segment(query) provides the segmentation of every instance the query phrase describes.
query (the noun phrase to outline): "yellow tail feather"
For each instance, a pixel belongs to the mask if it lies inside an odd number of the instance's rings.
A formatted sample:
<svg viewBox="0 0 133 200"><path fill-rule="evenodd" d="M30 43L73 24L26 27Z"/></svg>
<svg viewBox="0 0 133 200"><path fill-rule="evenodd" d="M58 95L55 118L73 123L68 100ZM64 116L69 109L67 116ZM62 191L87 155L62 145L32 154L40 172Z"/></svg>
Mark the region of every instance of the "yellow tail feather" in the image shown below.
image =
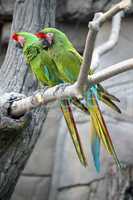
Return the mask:
<svg viewBox="0 0 133 200"><path fill-rule="evenodd" d="M97 131L98 136L100 137L103 144L108 152L112 155L113 155L115 161L119 168L121 168L121 166L116 153L111 139L105 123L104 119L100 110L97 102L95 98L96 97L93 97L92 102L93 102L93 106L90 110L90 112L93 124L94 124L95 128Z"/></svg>
<svg viewBox="0 0 133 200"><path fill-rule="evenodd" d="M66 122L69 130L70 134L71 137L77 153L79 159L82 164L86 167L87 165L86 157L84 152L83 149L81 142L80 137L78 133L78 132L74 119L70 105L68 100L62 100L60 105Z"/></svg>

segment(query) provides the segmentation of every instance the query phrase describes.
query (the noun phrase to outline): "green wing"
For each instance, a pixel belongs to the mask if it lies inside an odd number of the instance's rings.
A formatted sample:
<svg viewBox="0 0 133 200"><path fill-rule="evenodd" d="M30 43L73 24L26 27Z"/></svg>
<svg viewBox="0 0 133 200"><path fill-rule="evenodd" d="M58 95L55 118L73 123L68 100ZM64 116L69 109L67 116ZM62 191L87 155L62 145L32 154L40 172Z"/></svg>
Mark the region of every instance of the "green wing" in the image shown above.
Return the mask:
<svg viewBox="0 0 133 200"><path fill-rule="evenodd" d="M36 43L32 43L34 44L31 44L28 46L27 47L24 51L24 55L26 60L26 62L30 67L31 70L39 81L40 81L45 85L49 84L48 83L47 77L45 75L41 68L42 64L41 54L42 48Z"/></svg>
<svg viewBox="0 0 133 200"><path fill-rule="evenodd" d="M82 58L75 50L71 48L72 49L65 50L67 49L63 49L57 57L56 54L54 58L53 58L57 66L59 71L62 76L62 79L67 82L71 82L72 83L76 81L79 73L81 62L82 62Z"/></svg>
<svg viewBox="0 0 133 200"><path fill-rule="evenodd" d="M24 52L25 58L26 58L26 62L30 65L32 71L35 75L36 77L42 84L50 86L53 86L62 82L61 81L59 78L59 73L55 63L54 62L49 56L47 52L41 48L43 47L37 43L33 43L32 45L28 46Z"/></svg>
<svg viewBox="0 0 133 200"><path fill-rule="evenodd" d="M41 56L42 63L41 64L41 70L43 70L43 73L46 75L49 82L49 86L52 86L62 83L62 80L60 78L60 74L57 68L56 64L53 60L53 59L50 58L47 52L47 51L44 50L42 51L40 56Z"/></svg>

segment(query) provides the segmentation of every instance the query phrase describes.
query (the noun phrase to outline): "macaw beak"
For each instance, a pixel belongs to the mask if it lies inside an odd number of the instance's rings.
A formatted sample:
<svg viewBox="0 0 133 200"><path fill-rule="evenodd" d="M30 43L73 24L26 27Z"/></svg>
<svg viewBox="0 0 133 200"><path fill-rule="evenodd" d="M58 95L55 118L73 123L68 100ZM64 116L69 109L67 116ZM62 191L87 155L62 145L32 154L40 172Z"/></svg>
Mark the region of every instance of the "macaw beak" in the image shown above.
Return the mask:
<svg viewBox="0 0 133 200"><path fill-rule="evenodd" d="M47 40L49 44L49 46L51 46L53 42L53 33L49 33L47 37Z"/></svg>
<svg viewBox="0 0 133 200"><path fill-rule="evenodd" d="M13 40L21 45L21 47L23 47L25 42L25 41L24 37L16 33L14 33L11 38Z"/></svg>

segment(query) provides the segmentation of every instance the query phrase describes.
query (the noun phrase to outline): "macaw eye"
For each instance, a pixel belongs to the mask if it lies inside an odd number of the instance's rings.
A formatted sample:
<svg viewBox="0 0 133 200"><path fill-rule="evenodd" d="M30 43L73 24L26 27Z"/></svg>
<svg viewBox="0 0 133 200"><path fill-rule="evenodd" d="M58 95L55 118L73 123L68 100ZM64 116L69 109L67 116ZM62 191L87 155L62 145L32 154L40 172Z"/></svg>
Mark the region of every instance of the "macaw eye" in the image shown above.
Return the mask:
<svg viewBox="0 0 133 200"><path fill-rule="evenodd" d="M54 34L52 33L48 33L47 35L52 38L53 38Z"/></svg>

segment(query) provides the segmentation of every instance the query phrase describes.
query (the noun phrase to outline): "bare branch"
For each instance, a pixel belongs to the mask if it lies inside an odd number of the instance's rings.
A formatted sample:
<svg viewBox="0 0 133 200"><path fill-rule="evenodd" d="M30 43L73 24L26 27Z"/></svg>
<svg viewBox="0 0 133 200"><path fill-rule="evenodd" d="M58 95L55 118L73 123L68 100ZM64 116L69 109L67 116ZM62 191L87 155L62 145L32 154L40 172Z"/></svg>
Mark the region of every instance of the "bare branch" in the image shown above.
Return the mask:
<svg viewBox="0 0 133 200"><path fill-rule="evenodd" d="M14 101L11 107L11 115L19 116L23 114L28 111L32 110L32 109L44 104L51 102L51 101L63 99L69 96L74 96L79 97L79 95L77 92L76 88L76 84L71 85L67 84L61 84L47 89L44 91L39 91L34 95L23 99L18 101ZM94 74L89 77L89 81L87 83L87 88L91 85L99 83L114 76L126 71L133 69L133 59L129 59L127 60L111 66L101 71Z"/></svg>
<svg viewBox="0 0 133 200"><path fill-rule="evenodd" d="M110 10L103 14L104 13L96 13L94 18L92 22L89 23L89 31L87 36L85 48L83 56L83 62L81 66L81 68L78 79L77 84L77 89L82 92L82 90L83 90L88 78L88 73L91 65L91 61L94 48L96 37L99 30L103 23L112 17L119 12L123 10L124 10L128 9L131 5L131 0L124 0L122 1L111 8Z"/></svg>
<svg viewBox="0 0 133 200"><path fill-rule="evenodd" d="M101 82L110 78L126 71L131 70L133 69L133 58L131 59L129 59L124 61L111 66L96 73L90 76L89 77L89 82L92 84L96 84Z"/></svg>
<svg viewBox="0 0 133 200"><path fill-rule="evenodd" d="M105 13L104 14L101 18L100 20L99 18L100 24L101 25L106 21L119 12L123 10L127 10L131 7L132 3L132 0L124 0L119 3L115 5L109 10Z"/></svg>
<svg viewBox="0 0 133 200"><path fill-rule="evenodd" d="M91 67L95 70L94 71L99 67L100 59L101 57L109 51L111 51L116 45L118 41L119 37L120 30L121 26L121 20L124 14L124 11L121 11L113 17L112 24L111 33L109 37L108 41L102 44L95 49L94 50L92 57Z"/></svg>
<svg viewBox="0 0 133 200"><path fill-rule="evenodd" d="M32 109L40 106L41 105L46 104L52 101L58 100L59 99L63 99L69 96L75 96L79 97L79 96L76 89L76 85L74 83L73 85L67 84L59 84L59 85L49 88L36 91L33 95L13 102L10 109L10 115L13 116L20 116L22 115L26 112L32 110Z"/></svg>

